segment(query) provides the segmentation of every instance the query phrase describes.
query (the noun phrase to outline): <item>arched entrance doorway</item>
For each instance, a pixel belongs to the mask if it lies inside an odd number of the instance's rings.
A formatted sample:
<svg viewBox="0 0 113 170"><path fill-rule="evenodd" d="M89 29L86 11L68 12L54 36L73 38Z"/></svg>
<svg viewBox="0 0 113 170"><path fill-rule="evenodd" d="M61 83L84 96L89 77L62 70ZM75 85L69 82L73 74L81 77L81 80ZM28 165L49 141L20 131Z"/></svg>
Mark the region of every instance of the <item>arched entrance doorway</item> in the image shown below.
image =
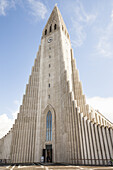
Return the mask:
<svg viewBox="0 0 113 170"><path fill-rule="evenodd" d="M44 157L44 162L55 162L55 155L56 151L55 147L56 127L55 128L56 123L54 122L56 122L55 111L51 105L48 105L44 111L43 113L42 122L42 141L43 139L42 144L42 154Z"/></svg>

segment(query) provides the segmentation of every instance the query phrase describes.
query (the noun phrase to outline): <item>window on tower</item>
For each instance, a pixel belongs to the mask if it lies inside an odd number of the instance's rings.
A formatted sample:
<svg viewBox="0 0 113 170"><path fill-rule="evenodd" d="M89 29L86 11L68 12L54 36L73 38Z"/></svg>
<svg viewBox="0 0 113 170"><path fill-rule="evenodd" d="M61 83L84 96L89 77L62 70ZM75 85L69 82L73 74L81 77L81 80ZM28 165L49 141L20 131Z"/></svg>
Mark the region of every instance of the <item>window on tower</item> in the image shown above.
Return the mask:
<svg viewBox="0 0 113 170"><path fill-rule="evenodd" d="M50 27L50 32L52 32L52 24Z"/></svg>
<svg viewBox="0 0 113 170"><path fill-rule="evenodd" d="M62 26L62 30L64 30L63 24Z"/></svg>
<svg viewBox="0 0 113 170"><path fill-rule="evenodd" d="M67 34L67 38L69 39L69 34Z"/></svg>
<svg viewBox="0 0 113 170"><path fill-rule="evenodd" d="M45 31L45 35L47 35L47 28Z"/></svg>
<svg viewBox="0 0 113 170"><path fill-rule="evenodd" d="M52 141L52 116L51 111L48 111L46 119L46 141Z"/></svg>
<svg viewBox="0 0 113 170"><path fill-rule="evenodd" d="M57 27L57 26L55 23L54 28L55 31Z"/></svg>

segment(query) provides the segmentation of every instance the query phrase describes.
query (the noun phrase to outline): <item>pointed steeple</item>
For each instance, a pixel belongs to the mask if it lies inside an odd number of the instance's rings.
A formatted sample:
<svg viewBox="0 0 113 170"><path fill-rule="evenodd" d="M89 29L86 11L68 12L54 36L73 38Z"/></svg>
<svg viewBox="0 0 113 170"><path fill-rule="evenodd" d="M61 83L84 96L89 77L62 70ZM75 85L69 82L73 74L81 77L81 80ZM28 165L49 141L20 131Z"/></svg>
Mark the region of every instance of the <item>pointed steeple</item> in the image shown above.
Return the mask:
<svg viewBox="0 0 113 170"><path fill-rule="evenodd" d="M65 33L69 38L69 36L66 26L64 22L61 14L58 8L57 4L55 4L54 8L47 22L47 23L44 28L42 34L42 38L52 33L53 30L56 30L61 28Z"/></svg>

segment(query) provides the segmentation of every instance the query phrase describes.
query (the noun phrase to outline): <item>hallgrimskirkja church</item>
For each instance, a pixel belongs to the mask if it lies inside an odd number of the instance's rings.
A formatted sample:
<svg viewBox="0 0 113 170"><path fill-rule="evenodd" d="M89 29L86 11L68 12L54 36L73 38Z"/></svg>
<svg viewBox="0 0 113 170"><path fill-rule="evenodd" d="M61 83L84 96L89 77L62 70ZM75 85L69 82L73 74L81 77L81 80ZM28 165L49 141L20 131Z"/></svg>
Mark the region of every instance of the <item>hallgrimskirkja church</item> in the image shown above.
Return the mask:
<svg viewBox="0 0 113 170"><path fill-rule="evenodd" d="M69 34L57 5L56 4L52 12L42 33L41 41L29 79L20 109L14 124L10 131L5 136L0 139L0 159L1 161L5 160L14 163L40 162L40 158L43 156L45 162L62 163L88 165L108 165L109 160L113 159L113 124L108 120L98 111L94 109L86 103L85 95L83 94L81 81L79 79L79 75L74 57Z"/></svg>

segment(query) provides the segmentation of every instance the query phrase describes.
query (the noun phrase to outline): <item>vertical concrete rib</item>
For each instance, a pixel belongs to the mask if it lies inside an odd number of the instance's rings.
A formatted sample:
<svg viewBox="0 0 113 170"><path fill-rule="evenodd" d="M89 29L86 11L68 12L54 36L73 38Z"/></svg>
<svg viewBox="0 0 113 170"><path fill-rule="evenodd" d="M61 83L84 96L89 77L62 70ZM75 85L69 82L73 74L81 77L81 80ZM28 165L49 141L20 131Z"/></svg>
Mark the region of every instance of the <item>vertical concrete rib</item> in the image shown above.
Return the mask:
<svg viewBox="0 0 113 170"><path fill-rule="evenodd" d="M75 142L74 138L75 128L74 116L74 112L73 103L72 101L72 110L71 108L72 112L72 155L73 165L75 162L74 158L75 156Z"/></svg>
<svg viewBox="0 0 113 170"><path fill-rule="evenodd" d="M24 161L24 149L26 148L24 146L25 142L24 144L25 140L24 141L25 137L25 130L26 128L24 122L23 124L24 120L24 117L22 115L21 120L22 125L21 123L22 127L22 139L21 152L22 150L21 155L21 159L23 163Z"/></svg>
<svg viewBox="0 0 113 170"><path fill-rule="evenodd" d="M112 146L113 148L113 129L111 128L109 128L110 135L111 139Z"/></svg>
<svg viewBox="0 0 113 170"><path fill-rule="evenodd" d="M72 106L73 112L73 137L74 149L73 147L74 151L73 160L74 165L76 162L76 134L75 136L76 131L75 126L76 128L76 120L75 116L76 114L75 103L74 101Z"/></svg>
<svg viewBox="0 0 113 170"><path fill-rule="evenodd" d="M87 121L87 117L84 117L84 124L85 134L85 138L86 142L87 152L88 164L92 164L91 163L90 157L91 158L89 146L89 141L87 127L87 123L86 125Z"/></svg>
<svg viewBox="0 0 113 170"><path fill-rule="evenodd" d="M98 125L96 124L94 124L94 128L95 138L96 139L95 142L96 140L97 152L99 160L99 164L102 165L103 165L103 158L101 145L100 138L99 138Z"/></svg>
<svg viewBox="0 0 113 170"><path fill-rule="evenodd" d="M84 147L85 146L84 143L84 137L83 139L84 134L83 136L84 133L82 129L82 125L83 127L82 123L83 113L80 113L79 116L79 122L80 136L80 140L81 154L81 160L80 164L84 164L83 165L85 164L85 160ZM87 159L87 158L86 157L86 159Z"/></svg>
<svg viewBox="0 0 113 170"><path fill-rule="evenodd" d="M77 129L76 128L77 132L77 140L78 138L77 142L78 154L78 164L81 164L81 151L82 153L81 149L81 145L80 147L81 143L80 132L80 119L79 118L80 110L78 106L77 108L76 111L77 109L76 113L77 123L77 127L76 125Z"/></svg>
<svg viewBox="0 0 113 170"><path fill-rule="evenodd" d="M96 165L100 165L99 164L98 158L99 159L97 150L98 150L96 139L95 131L93 122L90 123L92 137L93 149L95 162Z"/></svg>
<svg viewBox="0 0 113 170"><path fill-rule="evenodd" d="M103 161L104 166L106 161L105 149L103 141L104 140L102 134L102 128L99 124L97 127L99 135L100 143L102 153Z"/></svg>
<svg viewBox="0 0 113 170"><path fill-rule="evenodd" d="M84 117L82 115L81 119L82 117L81 122L82 132L82 136L83 140L82 138L83 142L84 154L84 164L88 165L86 164L88 164L88 160L87 147L86 141L85 132L84 121Z"/></svg>
<svg viewBox="0 0 113 170"><path fill-rule="evenodd" d="M103 138L104 148L107 161L106 159L105 163L107 166L108 163L109 158L110 160L110 156L109 149L107 139L106 132L104 131L106 131L104 126L102 126L102 130Z"/></svg>
<svg viewBox="0 0 113 170"><path fill-rule="evenodd" d="M90 156L91 161L91 165L92 163L94 166L95 163L94 156L93 143L92 138L91 127L91 123L88 119L87 121L87 127L88 131L89 143L90 152L91 158Z"/></svg>
<svg viewBox="0 0 113 170"><path fill-rule="evenodd" d="M69 97L69 107L70 113L70 117L71 131L71 142L70 140L71 144L71 163L73 163L73 123L72 112L71 99L71 94Z"/></svg>
<svg viewBox="0 0 113 170"><path fill-rule="evenodd" d="M78 152L79 149L78 146L79 148L78 143L78 135L77 128L78 130L77 117L77 107L75 110L75 133L74 131L75 135L75 140L76 138L75 144L76 148L75 153L75 163L78 164L79 163L78 160L79 159Z"/></svg>

